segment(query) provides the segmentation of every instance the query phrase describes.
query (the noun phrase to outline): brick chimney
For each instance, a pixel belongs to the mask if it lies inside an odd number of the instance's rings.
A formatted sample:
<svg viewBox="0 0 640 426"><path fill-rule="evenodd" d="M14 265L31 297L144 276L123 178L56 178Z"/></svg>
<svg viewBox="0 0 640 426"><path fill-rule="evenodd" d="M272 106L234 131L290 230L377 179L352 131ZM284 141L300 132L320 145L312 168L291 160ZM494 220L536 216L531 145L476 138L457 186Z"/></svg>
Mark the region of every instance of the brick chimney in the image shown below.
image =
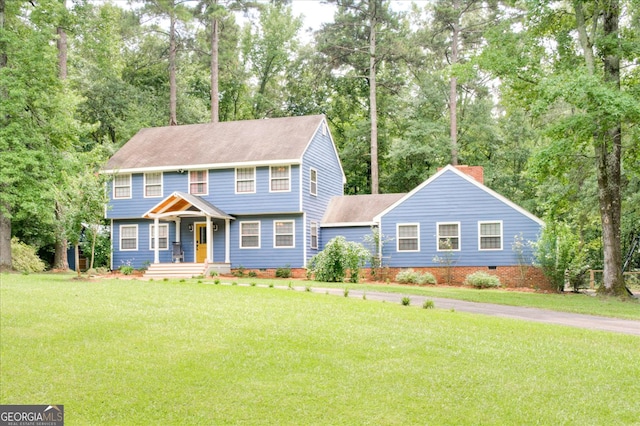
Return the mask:
<svg viewBox="0 0 640 426"><path fill-rule="evenodd" d="M484 184L484 177L483 168L484 167L480 166L457 165L455 168L479 182L479 183ZM437 169L441 171L441 168Z"/></svg>

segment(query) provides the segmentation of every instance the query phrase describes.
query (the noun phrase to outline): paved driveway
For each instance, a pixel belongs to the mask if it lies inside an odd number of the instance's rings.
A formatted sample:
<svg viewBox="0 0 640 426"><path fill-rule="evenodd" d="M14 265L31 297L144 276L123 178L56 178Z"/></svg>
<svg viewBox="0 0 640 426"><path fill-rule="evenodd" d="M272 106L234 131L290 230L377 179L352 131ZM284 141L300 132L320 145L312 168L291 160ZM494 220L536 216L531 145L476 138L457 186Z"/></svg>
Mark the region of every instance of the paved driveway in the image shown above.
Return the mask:
<svg viewBox="0 0 640 426"><path fill-rule="evenodd" d="M411 305L422 306L427 299L432 300L436 308L443 309L453 309L457 311L544 323L562 325L589 329L622 333L640 336L640 321L628 320L580 314L569 313L533 308L471 302L449 299L391 293L356 290L349 290L349 297L362 298L365 292L367 300L387 301L394 303L401 303L403 297L410 296ZM344 290L333 288L311 288L313 292L344 296ZM305 287L295 287L294 289L304 291Z"/></svg>

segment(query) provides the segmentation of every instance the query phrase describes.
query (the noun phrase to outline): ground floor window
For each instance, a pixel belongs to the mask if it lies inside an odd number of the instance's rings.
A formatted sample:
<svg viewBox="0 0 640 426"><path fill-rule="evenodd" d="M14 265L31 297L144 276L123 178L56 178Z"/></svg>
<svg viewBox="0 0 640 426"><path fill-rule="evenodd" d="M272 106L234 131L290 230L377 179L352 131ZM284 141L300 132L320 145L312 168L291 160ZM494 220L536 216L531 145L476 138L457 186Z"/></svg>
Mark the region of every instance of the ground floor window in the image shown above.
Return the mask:
<svg viewBox="0 0 640 426"><path fill-rule="evenodd" d="M256 221L257 222L240 222L240 248L260 248L260 222Z"/></svg>
<svg viewBox="0 0 640 426"><path fill-rule="evenodd" d="M319 248L318 247L318 223L314 221L310 223L310 248L315 249Z"/></svg>
<svg viewBox="0 0 640 426"><path fill-rule="evenodd" d="M168 242L169 228L168 224L159 224L159 250L168 250ZM150 236L149 240L150 244L149 243L150 250L155 250L155 227L152 223L150 226Z"/></svg>
<svg viewBox="0 0 640 426"><path fill-rule="evenodd" d="M460 250L460 223L437 223L438 241L437 239L438 247L438 251L456 250Z"/></svg>
<svg viewBox="0 0 640 426"><path fill-rule="evenodd" d="M134 251L138 249L138 225L120 225L120 251Z"/></svg>
<svg viewBox="0 0 640 426"><path fill-rule="evenodd" d="M295 240L294 235L295 225L294 221L274 221L274 247L279 248L291 248L295 247Z"/></svg>
<svg viewBox="0 0 640 426"><path fill-rule="evenodd" d="M397 251L420 251L419 236L419 224L397 224L397 233L396 237L397 243Z"/></svg>

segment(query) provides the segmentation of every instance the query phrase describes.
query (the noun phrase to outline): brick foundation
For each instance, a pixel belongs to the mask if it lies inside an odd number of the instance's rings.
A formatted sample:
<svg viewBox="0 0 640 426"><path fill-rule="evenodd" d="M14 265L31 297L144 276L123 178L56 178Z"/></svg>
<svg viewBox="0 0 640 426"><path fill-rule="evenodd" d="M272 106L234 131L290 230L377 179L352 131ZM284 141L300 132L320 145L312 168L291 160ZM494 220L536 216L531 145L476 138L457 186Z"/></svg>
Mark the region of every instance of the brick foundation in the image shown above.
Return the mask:
<svg viewBox="0 0 640 426"><path fill-rule="evenodd" d="M450 268L438 267L424 268L418 267L410 268L420 273L429 272L435 276L438 285L451 285L458 286L463 285L467 275L478 271L482 271L499 277L502 285L508 288L527 288L541 290L553 291L553 287L544 275L540 268L529 266L522 269L518 266L499 266L492 270L485 266L471 267L454 267ZM395 277L399 272L408 268L386 268L381 269L379 277L373 277L369 268L365 268L361 273L366 280L394 282ZM262 269L258 270L244 269L245 277L249 274L254 275L258 278L276 278L276 269ZM307 270L302 268L291 268L291 279L306 279Z"/></svg>

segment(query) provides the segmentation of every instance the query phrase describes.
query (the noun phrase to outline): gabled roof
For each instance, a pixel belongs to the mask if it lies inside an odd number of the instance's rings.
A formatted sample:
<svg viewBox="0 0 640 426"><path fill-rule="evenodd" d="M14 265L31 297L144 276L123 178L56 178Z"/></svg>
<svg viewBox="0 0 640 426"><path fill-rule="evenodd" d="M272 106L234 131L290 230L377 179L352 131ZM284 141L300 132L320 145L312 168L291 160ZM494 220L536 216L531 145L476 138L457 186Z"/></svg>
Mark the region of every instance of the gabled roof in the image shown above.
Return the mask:
<svg viewBox="0 0 640 426"><path fill-rule="evenodd" d="M459 170L451 165L447 165L421 184L379 213L374 219L377 224L383 216L411 197L415 194L447 172L452 172L493 197L517 211L528 218L542 226L544 226L544 222L539 218L511 201L503 196L492 190L472 177ZM443 196L447 196L449 194L443 194Z"/></svg>
<svg viewBox="0 0 640 426"><path fill-rule="evenodd" d="M166 218L190 215L207 216L220 219L234 219L234 217L230 216L207 201L197 196L181 192L174 192L159 203L143 215L143 218Z"/></svg>
<svg viewBox="0 0 640 426"><path fill-rule="evenodd" d="M105 172L159 171L169 169L214 168L240 164L253 165L281 163L293 164L300 162L307 147L316 132L326 118L322 115L292 117L172 126L142 129L111 157L104 168Z"/></svg>
<svg viewBox="0 0 640 426"><path fill-rule="evenodd" d="M401 198L406 195L402 193L398 194L358 195L339 196L331 198L320 225L327 227L334 226L351 226L358 225L362 226L375 224L374 217Z"/></svg>

